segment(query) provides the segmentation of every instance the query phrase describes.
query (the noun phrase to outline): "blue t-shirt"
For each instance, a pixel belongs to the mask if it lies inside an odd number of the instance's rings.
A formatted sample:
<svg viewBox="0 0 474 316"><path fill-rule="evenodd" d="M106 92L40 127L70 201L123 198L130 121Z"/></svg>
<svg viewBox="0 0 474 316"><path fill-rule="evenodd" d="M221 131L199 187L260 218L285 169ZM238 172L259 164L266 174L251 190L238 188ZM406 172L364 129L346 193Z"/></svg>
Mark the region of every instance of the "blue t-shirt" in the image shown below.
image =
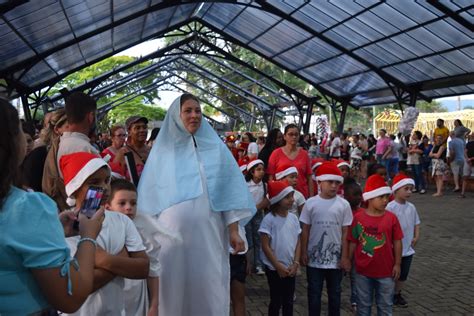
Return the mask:
<svg viewBox="0 0 474 316"><path fill-rule="evenodd" d="M452 156L451 152L452 154L454 151L455 156L453 161L460 162L464 162L464 155L465 143L462 139L455 137L454 139L453 137L449 143L449 146L450 156Z"/></svg>
<svg viewBox="0 0 474 316"><path fill-rule="evenodd" d="M0 315L25 315L36 312L49 306L33 276L30 269L39 269L60 267L70 262L70 252L65 240L63 228L58 218L57 207L53 200L42 193L28 192L12 187L9 194L0 210Z"/></svg>

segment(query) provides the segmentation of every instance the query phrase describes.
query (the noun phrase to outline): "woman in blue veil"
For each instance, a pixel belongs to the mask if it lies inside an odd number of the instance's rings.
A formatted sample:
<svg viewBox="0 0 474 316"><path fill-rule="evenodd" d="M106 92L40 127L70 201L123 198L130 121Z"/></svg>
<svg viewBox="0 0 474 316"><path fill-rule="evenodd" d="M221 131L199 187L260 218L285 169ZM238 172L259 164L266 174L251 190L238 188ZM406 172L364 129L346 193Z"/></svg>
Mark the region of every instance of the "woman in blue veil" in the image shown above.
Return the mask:
<svg viewBox="0 0 474 316"><path fill-rule="evenodd" d="M168 233L159 240L161 244L160 260L162 267L159 306L160 315L178 316L183 315L229 315L230 275L228 248L229 243L236 252L244 250L244 243L238 232L238 224L244 225L256 211L254 202L243 177L231 153L209 124L203 119L198 99L190 94L183 94L174 101L168 111L157 139L153 147L142 174L138 188L138 211L154 216L162 228Z"/></svg>

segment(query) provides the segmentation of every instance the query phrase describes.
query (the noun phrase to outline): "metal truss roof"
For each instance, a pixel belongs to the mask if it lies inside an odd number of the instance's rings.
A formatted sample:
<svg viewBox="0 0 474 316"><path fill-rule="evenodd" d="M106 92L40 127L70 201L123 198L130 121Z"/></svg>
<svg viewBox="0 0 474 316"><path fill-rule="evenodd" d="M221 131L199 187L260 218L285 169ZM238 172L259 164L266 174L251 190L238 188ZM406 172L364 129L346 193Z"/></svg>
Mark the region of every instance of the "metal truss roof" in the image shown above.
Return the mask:
<svg viewBox="0 0 474 316"><path fill-rule="evenodd" d="M397 90L426 99L474 92L474 43L473 39L474 3L465 0L441 1L428 0L424 1L393 0L389 1L299 1L209 1L105 0L88 1L72 0L37 0L28 2L8 1L0 7L3 12L0 18L0 77L6 81L6 89L15 89L20 93L29 93L49 82L56 81L75 71L144 41L160 36L192 21L198 21L226 39L253 51L277 65L312 84L322 93L332 98L358 106L392 103L399 100Z"/></svg>

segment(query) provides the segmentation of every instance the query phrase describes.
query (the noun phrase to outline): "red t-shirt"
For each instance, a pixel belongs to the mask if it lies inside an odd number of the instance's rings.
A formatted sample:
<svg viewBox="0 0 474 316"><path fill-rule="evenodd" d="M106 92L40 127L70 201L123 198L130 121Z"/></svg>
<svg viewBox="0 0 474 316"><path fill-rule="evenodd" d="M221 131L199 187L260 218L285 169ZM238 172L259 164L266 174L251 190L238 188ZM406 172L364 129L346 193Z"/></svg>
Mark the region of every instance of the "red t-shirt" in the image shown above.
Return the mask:
<svg viewBox="0 0 474 316"><path fill-rule="evenodd" d="M307 176L312 174L311 165L310 160L308 154L304 149L300 149L298 155L292 160L288 158L281 148L276 148L272 153L269 159L267 170L268 174L275 176L276 171L280 165L290 165L296 167L298 171L298 174L296 190L302 193L306 199L309 197L309 191L307 179Z"/></svg>
<svg viewBox="0 0 474 316"><path fill-rule="evenodd" d="M355 214L347 237L349 241L356 243L356 248L354 254L356 272L367 277L378 278L391 277L394 264L394 258L393 241L403 239L403 233L397 217L392 213L387 211L381 216L372 216L367 214L366 211L360 211Z"/></svg>

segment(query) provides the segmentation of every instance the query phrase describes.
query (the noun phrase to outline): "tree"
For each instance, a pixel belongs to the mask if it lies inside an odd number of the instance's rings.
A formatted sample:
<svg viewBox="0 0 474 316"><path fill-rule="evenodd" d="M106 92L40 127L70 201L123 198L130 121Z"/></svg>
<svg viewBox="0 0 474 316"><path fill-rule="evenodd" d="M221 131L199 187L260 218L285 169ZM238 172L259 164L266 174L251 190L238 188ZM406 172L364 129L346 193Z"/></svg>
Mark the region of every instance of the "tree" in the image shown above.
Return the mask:
<svg viewBox="0 0 474 316"><path fill-rule="evenodd" d="M100 117L98 125L100 131L106 131L114 124L123 124L128 117L134 115L146 116L150 120L163 120L167 111L153 103L158 99L158 90L152 90L111 109L106 115ZM116 68L134 61L136 57L122 56L114 56L105 59L95 64L85 68L68 76L55 85L50 91L48 95L52 96L58 93L62 88L72 89L77 86L97 77ZM152 84L157 75L153 74L139 81L134 81L97 99L97 104L99 109L103 106L112 102L133 94L137 91L146 86ZM153 61L146 61L131 68L129 68L108 78L99 84L95 89L107 86L122 78L150 65Z"/></svg>
<svg viewBox="0 0 474 316"><path fill-rule="evenodd" d="M418 101L416 104L416 108L418 108L420 112L425 113L430 113L447 112L448 110L447 108L443 106L440 102L433 100L432 102L422 101Z"/></svg>

